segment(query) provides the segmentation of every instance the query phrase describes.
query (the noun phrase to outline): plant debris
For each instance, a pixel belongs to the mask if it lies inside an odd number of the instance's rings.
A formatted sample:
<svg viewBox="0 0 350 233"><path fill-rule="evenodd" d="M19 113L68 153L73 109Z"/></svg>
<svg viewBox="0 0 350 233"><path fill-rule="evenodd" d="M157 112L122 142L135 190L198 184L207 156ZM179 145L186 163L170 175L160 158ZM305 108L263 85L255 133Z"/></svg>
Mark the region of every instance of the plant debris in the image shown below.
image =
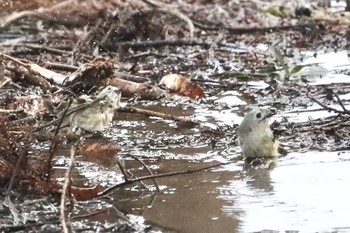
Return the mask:
<svg viewBox="0 0 350 233"><path fill-rule="evenodd" d="M273 124L274 131L291 152L307 149L337 151L349 149L349 99L343 96L350 90L349 82L331 82L327 84L316 84L312 78L329 72L319 64L302 62L311 50L315 57L328 51L337 51L350 48L348 42L350 15L344 11L334 11L313 1L310 9L289 1L248 1L240 3L233 1L218 1L98 0L33 1L27 2L2 0L0 15L0 154L0 183L8 200L8 211L15 220L20 201L14 193L57 197L61 196L60 214L56 211L51 219L39 220L27 227L23 218L15 225L0 221L0 230L5 231L16 228L24 230L37 229L45 224L62 224L67 232L72 230L67 211L68 206L74 206L73 199L86 201L106 195L115 189L150 179L156 190L161 190L156 178L207 170L221 164L216 164L201 168L164 174L156 174L141 160L130 155L129 158L139 162L147 174L136 178L118 160L119 174L125 181L106 188L103 184L89 184L83 187L76 186L72 177L80 157L84 160L103 165L111 164L122 146L134 147L125 142L120 144L107 140L94 140L94 136L101 139L115 111L127 118L134 114L175 122L174 128L199 129L199 134L178 138L147 137L137 142L140 147L168 147L176 142L181 146L202 143L214 148L237 146L235 134L236 126L221 127L217 125L208 129L208 122L198 121L193 110L193 116L181 115L180 111L170 112L170 107L161 112L151 110L152 101L164 101L165 105L177 105L178 98L190 108L196 104L220 111L233 109L241 115L246 105L274 106L286 115L297 112L328 111L333 114L327 118L309 119L303 122L294 122L286 116ZM83 126L88 120L73 124L76 114L103 102L98 93L107 86L120 89L124 106L118 108L105 101L113 113L108 115L104 125L95 130ZM71 148L71 159L62 182L57 176L54 165L62 148ZM136 231L134 226L124 214L120 214L120 222L114 228L118 231L123 227ZM239 92L237 99L221 103L214 97L233 91ZM81 128L80 133L72 129L72 138L62 130L69 123L74 128ZM347 70L336 71L349 74ZM101 131L91 135L90 131Z"/></svg>

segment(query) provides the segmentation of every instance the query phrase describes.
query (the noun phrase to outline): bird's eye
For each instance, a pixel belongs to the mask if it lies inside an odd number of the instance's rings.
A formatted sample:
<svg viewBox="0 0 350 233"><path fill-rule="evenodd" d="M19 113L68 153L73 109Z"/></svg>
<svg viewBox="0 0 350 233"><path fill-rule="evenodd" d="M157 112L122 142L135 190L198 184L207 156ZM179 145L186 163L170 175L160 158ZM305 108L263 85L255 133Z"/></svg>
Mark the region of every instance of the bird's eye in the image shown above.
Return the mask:
<svg viewBox="0 0 350 233"><path fill-rule="evenodd" d="M260 119L261 117L261 113L260 112L256 114L256 118Z"/></svg>

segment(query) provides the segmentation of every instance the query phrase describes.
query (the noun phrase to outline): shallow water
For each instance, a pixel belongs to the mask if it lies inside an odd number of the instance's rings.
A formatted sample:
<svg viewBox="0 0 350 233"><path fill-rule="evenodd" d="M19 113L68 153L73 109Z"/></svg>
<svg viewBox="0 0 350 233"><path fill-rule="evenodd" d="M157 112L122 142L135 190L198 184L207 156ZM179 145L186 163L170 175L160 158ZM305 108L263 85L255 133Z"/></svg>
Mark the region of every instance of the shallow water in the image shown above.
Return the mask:
<svg viewBox="0 0 350 233"><path fill-rule="evenodd" d="M223 193L218 197L228 202L222 209L228 215L237 215L240 222L238 229L244 232L260 231L265 229L283 231L290 230L294 230L302 232L349 230L349 226L348 213L350 205L347 199L350 194L350 190L348 186L350 179L348 173L350 162L349 152L342 153L334 152L308 152L303 154L293 153L284 158L280 159L276 168L271 170L267 169L259 169L248 172L248 176L240 180L230 180L228 185L218 188Z"/></svg>
<svg viewBox="0 0 350 233"><path fill-rule="evenodd" d="M114 208L126 213L142 217L147 224L158 227L165 232L179 232L183 233L210 232L214 233L229 232L293 231L300 232L350 232L350 223L348 219L350 190L349 185L350 151L324 152L293 148L288 155L277 159L273 168L246 168L243 160L239 159L228 165L218 167L211 170L156 179L162 192L157 193L153 182L148 180L142 185L136 183L117 190L108 201ZM120 182L124 179L116 165L117 158L129 172L137 177L148 174L142 166L128 155L138 156L153 172L158 174L199 168L220 162L226 162L236 158L241 153L234 136L217 142L214 146L201 138L202 131L222 126L231 126L239 124L242 119L242 111L247 102L243 99L241 91L225 91L218 94L209 94L207 101L190 101L185 98L177 98L159 101L142 103L136 106L170 114L191 118L201 123L199 127L189 128L178 126L175 122L136 114L119 114L112 127L107 130L104 135L111 142L118 144L120 151L108 162L101 165L81 160L77 166L76 181L88 185L99 183L106 187ZM336 115L323 109L317 105L312 103L307 106L302 105L281 109L271 122L286 119L290 122L298 123ZM333 74L337 66L328 64L327 68L329 72L322 78L313 76L310 85L318 85L327 79L327 83L339 82L337 74ZM111 224L117 217L114 211L95 216L90 220L104 219ZM264 81L253 81L251 87L255 89L265 89ZM326 55L339 57L344 60L344 52ZM56 164L65 164L68 158L62 157ZM322 59L310 62L322 62L328 60L320 55ZM348 97L344 94L339 97L345 101ZM350 77L346 75L347 79L341 82L350 82ZM341 108L334 103L335 108ZM345 61L341 65L348 65Z"/></svg>

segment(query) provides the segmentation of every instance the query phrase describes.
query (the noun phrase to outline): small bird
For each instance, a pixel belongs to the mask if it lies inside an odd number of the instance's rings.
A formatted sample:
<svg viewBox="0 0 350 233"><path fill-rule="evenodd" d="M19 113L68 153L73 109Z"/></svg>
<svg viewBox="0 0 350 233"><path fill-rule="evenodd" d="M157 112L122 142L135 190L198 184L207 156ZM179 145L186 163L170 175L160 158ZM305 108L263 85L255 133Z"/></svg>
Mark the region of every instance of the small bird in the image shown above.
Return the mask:
<svg viewBox="0 0 350 233"><path fill-rule="evenodd" d="M273 133L268 123L270 117L276 114L274 110L262 109L255 107L250 111L246 114L242 122L238 128L238 136L239 144L242 150L243 156L251 158L270 157L274 157L279 155L278 148L279 150L279 144L278 140L274 137Z"/></svg>
<svg viewBox="0 0 350 233"><path fill-rule="evenodd" d="M107 86L98 94L94 98L86 95L82 95L75 99L73 101L66 114L67 114L64 120L63 125L69 125L70 129L74 132L77 128L82 129L91 133L103 131L106 126L112 121L114 115L114 111L118 108L120 104L121 94L120 90L116 87L111 86Z"/></svg>

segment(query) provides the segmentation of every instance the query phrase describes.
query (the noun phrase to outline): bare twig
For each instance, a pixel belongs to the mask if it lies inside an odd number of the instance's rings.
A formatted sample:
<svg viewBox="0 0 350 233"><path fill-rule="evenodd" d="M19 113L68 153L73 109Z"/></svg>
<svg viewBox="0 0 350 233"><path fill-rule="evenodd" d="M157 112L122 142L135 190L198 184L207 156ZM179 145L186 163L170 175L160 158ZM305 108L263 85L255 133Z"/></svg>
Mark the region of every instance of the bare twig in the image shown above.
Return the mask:
<svg viewBox="0 0 350 233"><path fill-rule="evenodd" d="M30 137L25 143L20 153L15 166L13 170L12 174L6 193L6 197L5 199L9 209L13 217L14 223L14 225L18 224L19 220L18 213L18 211L12 203L11 200L10 196L10 192L12 188L19 169L20 169L21 164L25 158L27 154L30 145L31 139ZM28 134L31 135L33 134Z"/></svg>
<svg viewBox="0 0 350 233"><path fill-rule="evenodd" d="M315 28L316 24L310 24L290 25L277 26L265 27L236 27L238 28L230 27L226 27L222 25L206 25L203 23L193 20L192 19L193 24L197 27L203 30L214 31L218 31L223 30L227 31L231 34L235 34L242 35L240 34L261 33L269 33L283 31L294 30L298 31L307 28Z"/></svg>
<svg viewBox="0 0 350 233"><path fill-rule="evenodd" d="M30 65L19 60L13 57L6 54L1 54L3 57L4 58L8 60L13 61L13 62L22 66L30 71L31 71L31 69Z"/></svg>
<svg viewBox="0 0 350 233"><path fill-rule="evenodd" d="M102 46L108 49L115 49L121 47L128 47L143 48L161 46L197 46L210 47L214 45L215 45L219 47L232 47L237 48L237 45L213 41L211 42L203 42L192 40L184 40L181 39L177 40L162 40L148 41L150 40L144 41L140 41L122 42L114 43L113 45L103 44Z"/></svg>
<svg viewBox="0 0 350 233"><path fill-rule="evenodd" d="M52 161L56 150L58 145L58 138L57 136L64 119L68 110L72 102L72 100L70 100L63 112L62 116L58 118L58 123L57 123L53 138L52 137L51 144L49 150L49 157L47 161L46 171L47 173L47 179L48 181L51 177L52 171Z"/></svg>
<svg viewBox="0 0 350 233"><path fill-rule="evenodd" d="M136 113L143 114L149 116L154 116L159 117L164 119L173 120L182 123L190 125L198 125L199 123L189 119L185 119L181 117L179 117L164 113L152 111L151 110L136 108L133 107L129 108L121 108L117 110L120 112L132 113Z"/></svg>
<svg viewBox="0 0 350 233"><path fill-rule="evenodd" d="M13 219L13 225L16 225L20 223L19 212L14 205L11 200L10 196L9 195L5 197L5 200L4 205L8 207L9 210L12 215Z"/></svg>
<svg viewBox="0 0 350 233"><path fill-rule="evenodd" d="M348 111L345 107L343 103L337 94L333 92L333 94L336 98L338 103L342 108L344 111L344 112L348 112Z"/></svg>
<svg viewBox="0 0 350 233"><path fill-rule="evenodd" d="M129 180L122 183L117 184L110 187L101 192L97 195L99 197L107 195L109 193L115 189L121 187L135 182L139 182L145 180L158 178L167 177L184 174L189 174L202 171L207 170L220 166L230 164L234 162L237 162L237 158L235 158L235 159L228 162L215 164L197 169L192 169L174 172L165 173L161 174L145 176L133 179L129 179Z"/></svg>
<svg viewBox="0 0 350 233"><path fill-rule="evenodd" d="M128 181L129 180L126 172L124 168L118 160L117 163L117 164L119 168L123 174L125 182L126 181Z"/></svg>
<svg viewBox="0 0 350 233"><path fill-rule="evenodd" d="M18 59L13 57L6 54L0 54L4 59L9 60L19 65L20 67L21 68L6 67L6 69L11 71L17 73L23 74L25 78L26 79L30 82L34 83L42 88L45 92L49 89L51 85L45 78L42 74L33 68L33 67L37 67L37 65L23 62Z"/></svg>
<svg viewBox="0 0 350 233"><path fill-rule="evenodd" d="M68 55L72 53L71 51L64 50L60 49L52 48L41 45L31 44L25 44L24 47L33 50L37 50L35 51L50 53L56 55Z"/></svg>
<svg viewBox="0 0 350 233"><path fill-rule="evenodd" d="M78 59L77 55L78 53L80 57L82 53L80 51L82 47L86 46L88 43L93 37L96 32L100 27L103 21L104 20L99 19L95 26L94 26L78 41L75 46L71 54L72 54L70 61L71 64L69 65L74 65L77 63L77 59Z"/></svg>
<svg viewBox="0 0 350 233"><path fill-rule="evenodd" d="M0 109L0 113L11 114L15 114L24 113L24 110L22 109L8 109L10 110L4 109Z"/></svg>
<svg viewBox="0 0 350 233"><path fill-rule="evenodd" d="M48 68L64 71L72 72L76 71L79 67L75 66L73 66L65 64L49 62L46 62L46 67Z"/></svg>
<svg viewBox="0 0 350 233"><path fill-rule="evenodd" d="M72 230L69 222L67 224L65 213L65 201L67 193L68 191L69 193L71 192L67 189L70 189L71 179L71 174L74 166L74 162L77 151L77 149L80 143L80 139L72 149L71 150L70 160L69 162L67 171L66 171L64 183L62 189L61 199L60 210L60 219L64 233L68 233L73 231Z"/></svg>
<svg viewBox="0 0 350 233"><path fill-rule="evenodd" d="M26 44L25 47L30 49L35 50L40 52L44 52L59 55L71 55L72 53L72 51L65 50L61 49L47 47L47 46L32 44ZM93 58L92 56L81 53L80 52L80 56L88 60L92 60Z"/></svg>
<svg viewBox="0 0 350 233"><path fill-rule="evenodd" d="M312 97L309 97L310 99L311 100L319 105L324 109L330 111L332 111L336 113L343 114L349 114L350 116L350 111L346 110L340 110L330 107L327 106L323 104L319 101Z"/></svg>
<svg viewBox="0 0 350 233"><path fill-rule="evenodd" d="M131 154L129 154L127 155L133 158L137 161L147 170L150 175L155 175L152 172L144 162L137 157ZM159 186L156 180L157 179L152 179L155 185L157 192L160 192Z"/></svg>
<svg viewBox="0 0 350 233"><path fill-rule="evenodd" d="M27 154L29 147L31 143L31 138L29 138L25 143L25 144L22 149L19 156L14 169L13 170L12 176L9 183L7 190L7 194L8 196L11 190L15 179L17 175L17 173L21 165L21 164L25 158ZM32 133L28 134L31 135L32 135Z"/></svg>

